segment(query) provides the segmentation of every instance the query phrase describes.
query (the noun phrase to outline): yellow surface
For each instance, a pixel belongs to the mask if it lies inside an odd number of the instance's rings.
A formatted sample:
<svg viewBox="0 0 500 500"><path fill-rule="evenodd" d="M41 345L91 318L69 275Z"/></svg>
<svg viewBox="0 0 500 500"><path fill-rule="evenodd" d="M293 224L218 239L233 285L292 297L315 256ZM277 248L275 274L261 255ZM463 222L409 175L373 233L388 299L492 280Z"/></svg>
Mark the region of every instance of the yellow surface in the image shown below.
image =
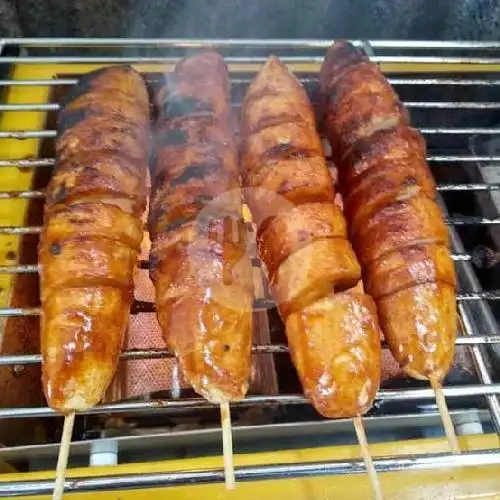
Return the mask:
<svg viewBox="0 0 500 500"><path fill-rule="evenodd" d="M111 499L173 498L180 500L189 500L203 497L213 499L231 498L241 500L257 498L295 500L370 499L370 486L365 473L352 476L342 476L243 483L238 484L236 492L226 493L222 484L102 493L74 494L72 498L89 497ZM385 499L483 499L500 498L500 471L498 467L480 467L456 470L386 473L380 476ZM331 447L235 456L235 466L262 464L308 462L359 458L358 446ZM70 471L69 477L146 472L162 472L180 470L222 468L221 457L213 457L140 464L132 464L106 468L76 469ZM444 439L428 439L372 445L371 452L376 456L433 453L448 451ZM14 67L12 78L20 80L57 78L58 74L80 74L96 69L101 65L24 65ZM390 73L491 72L500 71L500 66L413 64L383 64L381 69ZM9 112L0 114L0 130L44 130L46 117L44 112ZM17 160L37 157L40 141L36 139L16 140L0 139L0 160ZM31 187L34 169L0 168L0 190L27 190ZM50 95L50 87L12 87L8 89L6 103L46 103ZM0 200L0 225L18 226L24 223L28 200ZM498 435L485 436L464 437L460 439L462 450L499 448ZM8 252L18 252L19 237L0 234L0 266L17 263ZM54 473L11 474L0 464L0 481L51 479ZM9 304L13 275L0 274L0 308ZM148 72L168 71L172 67L161 65L136 65L137 70ZM314 72L318 70L318 64L291 65L295 72ZM256 70L259 65L238 64L229 68L236 72ZM2 327L0 319L0 349Z"/></svg>
<svg viewBox="0 0 500 500"><path fill-rule="evenodd" d="M191 500L196 498L245 500L258 499L310 500L359 499L371 499L371 490L366 474L349 475L238 483L235 491L226 493L223 484L219 484L94 493L92 498L107 499L141 499L160 498L182 500ZM479 468L445 469L438 471L395 472L379 474L384 500L483 499L500 498L500 472L498 467L491 466ZM359 459L359 446L339 446L234 456L236 467L240 466ZM222 469L221 457L210 457L123 465L108 467L72 469L67 476L71 478L117 474L150 473L202 469ZM395 443L374 444L370 448L373 456L387 456L447 452L447 446L443 439L422 439ZM499 447L499 438L495 435L460 437L461 450L471 451ZM0 475L0 482L53 479L53 472ZM73 499L88 498L89 494L71 494ZM43 496L29 498L49 498Z"/></svg>

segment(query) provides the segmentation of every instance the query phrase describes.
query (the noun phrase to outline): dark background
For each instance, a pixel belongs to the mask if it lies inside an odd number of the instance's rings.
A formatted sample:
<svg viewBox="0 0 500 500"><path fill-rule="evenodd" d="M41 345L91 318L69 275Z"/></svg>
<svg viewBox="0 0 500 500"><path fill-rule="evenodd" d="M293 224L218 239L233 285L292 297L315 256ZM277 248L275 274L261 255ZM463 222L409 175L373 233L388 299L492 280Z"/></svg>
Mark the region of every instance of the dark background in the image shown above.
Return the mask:
<svg viewBox="0 0 500 500"><path fill-rule="evenodd" d="M70 36L201 37L292 37L337 38L341 37L382 39L465 39L494 40L499 38L500 3L496 0L266 0L32 0L0 0L0 37L23 36Z"/></svg>

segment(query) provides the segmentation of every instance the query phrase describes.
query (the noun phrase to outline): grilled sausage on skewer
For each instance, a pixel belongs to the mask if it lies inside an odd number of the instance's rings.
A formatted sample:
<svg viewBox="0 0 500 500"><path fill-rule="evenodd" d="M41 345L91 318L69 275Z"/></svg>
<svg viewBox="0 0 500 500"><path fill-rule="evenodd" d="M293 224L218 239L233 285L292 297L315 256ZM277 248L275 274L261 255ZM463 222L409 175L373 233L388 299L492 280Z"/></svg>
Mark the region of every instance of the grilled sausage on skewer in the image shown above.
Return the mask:
<svg viewBox="0 0 500 500"><path fill-rule="evenodd" d="M350 417L365 413L370 407L380 384L380 336L374 303L357 284L361 277L360 268L348 239L343 215L335 204L331 177L327 168L321 143L315 128L315 117L305 90L276 57L271 57L253 81L244 99L242 113L243 140L241 162L247 202L258 227L259 258L264 262L286 331L294 362L306 394L320 413L328 417Z"/></svg>
<svg viewBox="0 0 500 500"><path fill-rule="evenodd" d="M407 113L396 94L377 67L347 42L338 42L328 51L320 74L320 84L324 105L324 124L337 166L353 245L362 265L366 290L376 299L382 329L394 356L410 376L439 382L447 373L453 358L456 324L455 273L449 250L448 232L436 201L435 186L426 162L425 144L419 133L410 127Z"/></svg>
<svg viewBox="0 0 500 500"><path fill-rule="evenodd" d="M110 67L85 75L67 96L65 105L59 115L55 171L48 188L44 225L39 252L42 308L41 333L44 390L49 405L56 410L66 413L87 409L99 402L112 379L128 322L133 293L133 277L143 233L140 218L145 206L149 124L149 106L147 90L143 78L130 67Z"/></svg>
<svg viewBox="0 0 500 500"><path fill-rule="evenodd" d="M206 53L180 61L157 99L160 112L157 128L157 154L154 171L149 223L152 245L150 258L152 279L155 283L157 315L168 345L176 354L186 377L198 393L215 403L222 403L243 398L247 390L250 371L250 353L252 330L252 271L246 255L245 226L241 220L242 206L239 185L236 150L230 127L229 79L223 59L215 53Z"/></svg>

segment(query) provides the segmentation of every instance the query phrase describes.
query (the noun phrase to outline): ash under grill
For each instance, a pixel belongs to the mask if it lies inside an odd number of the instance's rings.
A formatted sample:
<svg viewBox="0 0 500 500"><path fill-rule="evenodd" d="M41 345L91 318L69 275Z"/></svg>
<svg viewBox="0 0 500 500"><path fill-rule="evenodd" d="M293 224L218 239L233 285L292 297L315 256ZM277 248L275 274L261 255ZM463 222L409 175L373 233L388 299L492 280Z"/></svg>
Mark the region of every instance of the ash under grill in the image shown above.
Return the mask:
<svg viewBox="0 0 500 500"><path fill-rule="evenodd" d="M500 43L431 43L379 41L356 43L381 65L410 111L413 124L422 131L428 143L428 161L435 176L453 241L453 258L457 266L460 321L455 364L446 381L444 391L457 426L464 418L500 434L500 369L500 338L500 197ZM317 90L317 73L329 41L317 40L59 40L5 40L4 45L26 48L27 55L0 57L5 77L0 82L4 94L0 109L0 253L3 239L19 246L0 256L0 278L8 276L14 292L8 301L0 292L0 379L30 372L30 382L35 385L40 357L36 350L38 305L36 243L41 228L44 191L54 164L54 119L62 96L82 73L102 64L132 63L145 73L152 88L161 84L163 70L194 49L214 48L226 56L232 78L234 110L237 114L246 87L268 54L275 53L300 77L314 103ZM298 429L313 429L320 419L305 401L289 358L282 327L266 290L255 299L258 332L253 350L260 381L247 399L231 406L242 429L235 428L235 436L256 436L263 427L272 424L276 435L285 438ZM113 436L118 440L139 433L146 439L166 429L182 438L184 429L213 429L217 424L217 409L188 390L173 395L171 390L117 401L110 400L80 417L76 438ZM425 435L430 428L441 429L432 391L426 383L411 380L395 369L386 348L385 379L373 409L365 419L371 441L388 439L386 431L404 418L406 436ZM44 429L42 442L30 441L51 456L55 456L59 420L40 418L55 416L38 394L33 403L0 408L0 418L8 425L32 418ZM382 471L421 466L438 467L451 463L449 455L415 457L414 466L397 457L377 463ZM453 459L452 466L500 463L500 451L494 450L484 453L467 453ZM269 466L257 471L241 471L241 478L283 477L302 473L301 465L291 467ZM164 347L124 350L122 361L172 358ZM2 208L14 200L26 211L22 224L3 224ZM30 175L30 187L11 189L2 184L2 171L14 175ZM151 484L160 485L202 481L195 472L180 477L150 478ZM24 452L14 445L0 451L6 457L22 463L35 451ZM137 299L131 314L142 315L154 312L154 303ZM30 341L10 346L7 337L20 329L31 334ZM332 474L351 471L332 462L325 467ZM60 48L64 55L43 56L43 47ZM345 429L346 420L328 422L329 429ZM45 492L42 481L27 488L29 493ZM32 144L30 157L16 150L18 145ZM11 493L9 485L0 484L0 495ZM70 45L74 54L85 53L82 57L67 55ZM308 472L318 475L320 464ZM75 457L89 456L86 448ZM147 262L142 260L140 266L146 274ZM220 480L215 471L208 481ZM105 487L116 487L110 479ZM36 48L36 56L29 55Z"/></svg>

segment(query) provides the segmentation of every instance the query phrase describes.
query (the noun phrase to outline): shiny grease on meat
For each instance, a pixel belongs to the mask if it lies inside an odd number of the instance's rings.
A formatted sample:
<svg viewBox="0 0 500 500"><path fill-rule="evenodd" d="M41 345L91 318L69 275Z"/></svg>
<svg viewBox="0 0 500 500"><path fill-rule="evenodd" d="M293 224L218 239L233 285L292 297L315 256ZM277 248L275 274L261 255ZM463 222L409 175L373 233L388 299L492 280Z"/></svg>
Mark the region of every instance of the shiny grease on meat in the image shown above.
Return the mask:
<svg viewBox="0 0 500 500"><path fill-rule="evenodd" d="M230 84L226 66L219 55L208 52L181 60L157 96L159 116L156 126L156 158L154 166L149 220L148 224L152 241L150 260L152 278L156 291L157 317L168 345L174 351L189 382L198 393L215 403L239 400L245 396L249 384L253 294L252 271L246 248L246 227L242 219L242 204L237 161L237 152L230 121Z"/></svg>
<svg viewBox="0 0 500 500"><path fill-rule="evenodd" d="M56 142L56 166L48 188L43 230L39 250L41 297L42 302L41 337L43 386L49 406L63 413L88 409L99 402L113 377L127 327L133 294L133 279L143 234L140 218L146 203L146 179L149 142L149 100L145 83L140 75L130 67L118 66L106 68L87 74L70 90L58 118L58 130Z"/></svg>
<svg viewBox="0 0 500 500"><path fill-rule="evenodd" d="M241 167L246 199L258 228L258 245L260 257L265 266L279 312L284 322L292 356L306 395L321 414L327 417L352 417L366 412L371 406L380 383L380 335L374 303L358 283L361 277L360 267L347 236L346 226L342 213L336 204L331 177L327 167L320 138L316 130L314 113L304 88L276 57L271 57L252 82L243 101L241 126L242 130Z"/></svg>
<svg viewBox="0 0 500 500"><path fill-rule="evenodd" d="M425 142L419 133L410 126L408 114L398 97L376 65L347 42L336 42L327 52L320 74L320 85L323 107L325 132L332 147L333 159L337 166L351 240L362 267L366 290L376 300L381 326L392 353L405 371L415 378L441 380L449 370L453 358L457 321L455 290L455 272L449 249L448 231L436 200L435 184L426 162Z"/></svg>

